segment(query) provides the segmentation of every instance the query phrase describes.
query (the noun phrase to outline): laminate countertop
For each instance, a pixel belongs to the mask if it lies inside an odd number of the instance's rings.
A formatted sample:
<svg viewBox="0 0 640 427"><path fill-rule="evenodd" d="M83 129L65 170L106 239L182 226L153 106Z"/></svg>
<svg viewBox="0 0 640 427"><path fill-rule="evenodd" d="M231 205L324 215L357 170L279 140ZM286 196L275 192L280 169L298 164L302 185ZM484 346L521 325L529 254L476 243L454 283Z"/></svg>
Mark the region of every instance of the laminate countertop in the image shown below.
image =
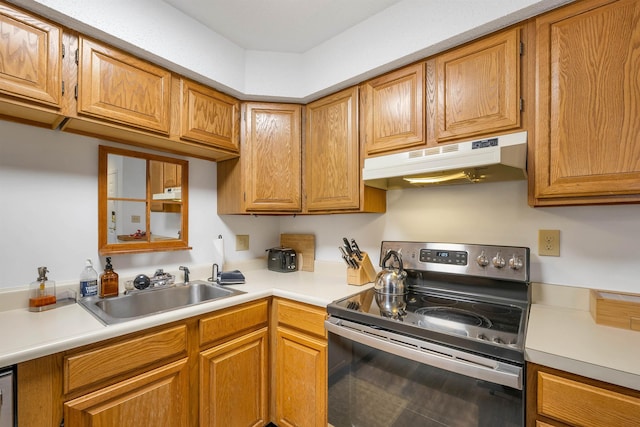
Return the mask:
<svg viewBox="0 0 640 427"><path fill-rule="evenodd" d="M335 300L360 292L373 285L355 286L346 284L346 272L343 264L316 262L315 272L278 273L262 269L242 271L246 278L246 284L229 286L246 292L240 295L196 305L114 325L105 326L78 304L72 304L51 310L37 313L29 312L26 307L7 309L6 302L11 300L6 291L2 293L3 305L0 314L0 367L6 366L145 329L266 297L275 296L323 307ZM525 357L528 361L633 389L640 390L640 332L597 325L591 317L588 304L589 289L533 283L532 288L532 301L525 347ZM205 270L198 276L196 268L192 278L206 280Z"/></svg>

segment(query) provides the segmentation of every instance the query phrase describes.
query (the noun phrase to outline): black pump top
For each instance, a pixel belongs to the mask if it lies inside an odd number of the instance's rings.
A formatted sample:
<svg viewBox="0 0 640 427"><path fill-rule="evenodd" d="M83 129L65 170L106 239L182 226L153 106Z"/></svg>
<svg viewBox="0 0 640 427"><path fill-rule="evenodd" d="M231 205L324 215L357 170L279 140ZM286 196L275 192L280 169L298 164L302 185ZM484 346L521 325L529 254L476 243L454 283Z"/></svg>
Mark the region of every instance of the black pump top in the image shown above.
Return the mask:
<svg viewBox="0 0 640 427"><path fill-rule="evenodd" d="M111 257L106 257L106 261L107 263L105 267L105 270L112 270L113 268L111 264Z"/></svg>

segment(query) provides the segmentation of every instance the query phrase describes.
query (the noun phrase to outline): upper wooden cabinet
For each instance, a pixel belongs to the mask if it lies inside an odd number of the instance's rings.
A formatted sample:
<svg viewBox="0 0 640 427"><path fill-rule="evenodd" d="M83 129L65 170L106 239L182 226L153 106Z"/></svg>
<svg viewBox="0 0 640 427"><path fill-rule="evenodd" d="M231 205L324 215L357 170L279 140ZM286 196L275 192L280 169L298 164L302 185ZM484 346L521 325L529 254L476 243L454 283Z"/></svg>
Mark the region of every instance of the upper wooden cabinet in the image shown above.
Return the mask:
<svg viewBox="0 0 640 427"><path fill-rule="evenodd" d="M62 94L62 29L57 25L4 3L0 3L0 114L30 122L45 123L55 127L62 118L59 112Z"/></svg>
<svg viewBox="0 0 640 427"><path fill-rule="evenodd" d="M578 2L536 18L537 56L535 70L537 90L535 139L531 145L529 160L534 159L533 173L530 179L530 205L553 205L640 202L640 86L637 79L640 66L640 0L605 1L592 0Z"/></svg>
<svg viewBox="0 0 640 427"><path fill-rule="evenodd" d="M342 212L384 212L386 208L386 192L365 187L360 178L362 166L358 124L358 87L352 87L306 105L306 125L304 147L305 162L304 167L305 212L316 213L337 211Z"/></svg>
<svg viewBox="0 0 640 427"><path fill-rule="evenodd" d="M366 82L361 85L360 101L361 105L361 138L366 150L367 155L378 154L390 151L408 149L426 144L425 131L425 63L421 63L403 68Z"/></svg>
<svg viewBox="0 0 640 427"><path fill-rule="evenodd" d="M218 185L218 214L302 212L301 191L301 122L302 106L294 104L262 103L247 103L242 105L243 119L241 158L217 163Z"/></svg>
<svg viewBox="0 0 640 427"><path fill-rule="evenodd" d="M236 99L194 82L183 78L181 80L182 92L181 115L180 121L181 125L180 138L186 140L199 142L219 148L225 148L234 152L239 152L239 116L240 102Z"/></svg>
<svg viewBox="0 0 640 427"><path fill-rule="evenodd" d="M497 34L440 55L435 58L437 95L437 102L435 108L435 138L438 142L499 132L520 127L520 27Z"/></svg>
<svg viewBox="0 0 640 427"><path fill-rule="evenodd" d="M169 134L171 110L171 73L168 71L116 49L98 43L81 36L79 40L78 113L109 120L165 134Z"/></svg>

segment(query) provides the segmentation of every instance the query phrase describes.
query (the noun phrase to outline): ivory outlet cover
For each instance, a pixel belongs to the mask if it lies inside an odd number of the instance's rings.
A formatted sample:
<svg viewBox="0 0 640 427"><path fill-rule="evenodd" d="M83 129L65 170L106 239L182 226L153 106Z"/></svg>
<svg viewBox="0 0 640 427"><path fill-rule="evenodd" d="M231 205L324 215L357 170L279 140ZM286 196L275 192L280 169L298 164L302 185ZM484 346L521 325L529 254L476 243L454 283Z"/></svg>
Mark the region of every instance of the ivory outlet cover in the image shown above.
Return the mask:
<svg viewBox="0 0 640 427"><path fill-rule="evenodd" d="M236 235L236 251L244 251L249 250L249 235Z"/></svg>

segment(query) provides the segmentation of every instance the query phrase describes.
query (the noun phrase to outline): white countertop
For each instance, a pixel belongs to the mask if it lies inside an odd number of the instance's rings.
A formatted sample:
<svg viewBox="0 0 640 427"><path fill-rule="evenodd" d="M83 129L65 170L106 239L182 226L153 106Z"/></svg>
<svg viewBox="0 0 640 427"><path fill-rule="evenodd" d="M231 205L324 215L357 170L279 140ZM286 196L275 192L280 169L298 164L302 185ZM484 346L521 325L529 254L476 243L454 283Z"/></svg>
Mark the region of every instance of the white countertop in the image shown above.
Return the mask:
<svg viewBox="0 0 640 427"><path fill-rule="evenodd" d="M347 285L344 265L333 263L316 263L316 272L277 273L264 269L245 271L246 284L229 286L246 292L245 294L180 309L106 327L77 303L39 313L29 312L27 308L0 311L0 367L17 363L194 316L265 297L274 296L286 298L322 307L335 300L361 291L373 285L355 286ZM525 357L528 361L622 386L640 390L640 332L598 325L593 320L588 309L588 289L539 284L532 284L532 302L525 347Z"/></svg>
<svg viewBox="0 0 640 427"><path fill-rule="evenodd" d="M0 367L14 364L88 344L134 332L269 296L277 296L323 307L335 300L361 291L373 285L355 286L347 285L345 268L343 264L327 263L316 268L316 272L279 273L266 270L243 271L247 284L228 286L246 292L245 294L205 303L108 326L104 325L77 303L41 312L31 312L26 308L0 311Z"/></svg>
<svg viewBox="0 0 640 427"><path fill-rule="evenodd" d="M640 390L640 332L596 324L591 315L588 304L588 289L535 284L534 289L525 346L525 357L527 361L629 388Z"/></svg>

